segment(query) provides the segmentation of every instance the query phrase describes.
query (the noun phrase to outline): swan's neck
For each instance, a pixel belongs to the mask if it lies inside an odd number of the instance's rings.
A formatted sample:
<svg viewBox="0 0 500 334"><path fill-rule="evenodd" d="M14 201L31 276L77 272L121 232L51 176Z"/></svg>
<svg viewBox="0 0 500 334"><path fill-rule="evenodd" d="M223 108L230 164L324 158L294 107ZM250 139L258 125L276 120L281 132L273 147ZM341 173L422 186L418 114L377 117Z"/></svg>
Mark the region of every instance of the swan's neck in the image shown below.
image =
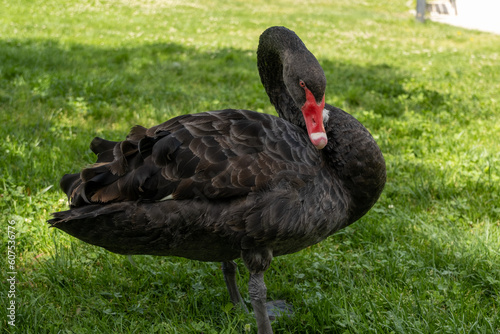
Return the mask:
<svg viewBox="0 0 500 334"><path fill-rule="evenodd" d="M300 39L295 35L286 30L278 29L265 31L260 38L257 54L257 63L260 76L262 83L271 102L274 106L279 116L284 119L305 129L305 123L300 109L296 105L285 84L283 75L284 67L293 62L297 54L301 55L310 53Z"/></svg>
<svg viewBox="0 0 500 334"><path fill-rule="evenodd" d="M340 109L326 104L326 109L330 111L328 121L325 127L327 132L328 140L327 146L321 151L324 159L333 177L339 180L348 198L348 222L352 223L360 218L375 204L383 189L386 179L385 161L380 149L366 128L352 116Z"/></svg>

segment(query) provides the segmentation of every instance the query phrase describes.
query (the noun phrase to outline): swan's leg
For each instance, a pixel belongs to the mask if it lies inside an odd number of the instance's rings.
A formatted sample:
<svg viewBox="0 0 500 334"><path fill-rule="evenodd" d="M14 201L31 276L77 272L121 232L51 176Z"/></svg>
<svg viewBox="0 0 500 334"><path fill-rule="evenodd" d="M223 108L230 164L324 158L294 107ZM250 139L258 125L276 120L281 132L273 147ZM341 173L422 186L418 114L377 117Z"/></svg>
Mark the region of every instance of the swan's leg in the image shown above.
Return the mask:
<svg viewBox="0 0 500 334"><path fill-rule="evenodd" d="M225 282L230 296L231 301L235 306L239 305L244 311L248 313L248 310L241 296L237 287L236 280L236 272L237 266L234 261L228 261L226 262L222 262L222 270L224 277Z"/></svg>
<svg viewBox="0 0 500 334"><path fill-rule="evenodd" d="M263 279L264 275L263 273L251 273L249 283L249 293L251 300L252 305L257 323L258 330L258 334L272 334L272 330L270 320L268 316L266 305L266 300L267 290Z"/></svg>
<svg viewBox="0 0 500 334"><path fill-rule="evenodd" d="M266 307L267 288L266 288L264 280L264 273L270 265L272 258L272 251L268 249L255 249L251 250L246 250L242 252L242 257L246 265L250 272L249 287L249 293L256 320L257 322L258 334L272 334L272 330Z"/></svg>

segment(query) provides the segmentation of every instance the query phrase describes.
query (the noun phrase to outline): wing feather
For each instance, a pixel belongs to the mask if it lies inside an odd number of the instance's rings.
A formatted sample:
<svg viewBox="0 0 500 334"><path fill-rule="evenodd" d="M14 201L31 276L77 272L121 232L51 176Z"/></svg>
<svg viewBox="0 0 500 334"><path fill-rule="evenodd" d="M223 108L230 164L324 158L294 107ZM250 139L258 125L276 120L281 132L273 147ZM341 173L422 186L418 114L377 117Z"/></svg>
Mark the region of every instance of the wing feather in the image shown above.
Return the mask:
<svg viewBox="0 0 500 334"><path fill-rule="evenodd" d="M247 195L251 192L268 189L270 185L284 175L291 173L298 179L306 179L318 172L319 153L310 143L305 131L277 117L244 110L222 110L210 112L180 116L148 129L138 125L132 128L126 140L119 142L114 142L95 137L91 144L91 149L97 156L97 162L77 174L65 175L61 181L61 186L68 196L73 207L85 205L89 203L105 203L140 200L147 201L157 201L171 195L174 199L184 199L195 198L218 199Z"/></svg>

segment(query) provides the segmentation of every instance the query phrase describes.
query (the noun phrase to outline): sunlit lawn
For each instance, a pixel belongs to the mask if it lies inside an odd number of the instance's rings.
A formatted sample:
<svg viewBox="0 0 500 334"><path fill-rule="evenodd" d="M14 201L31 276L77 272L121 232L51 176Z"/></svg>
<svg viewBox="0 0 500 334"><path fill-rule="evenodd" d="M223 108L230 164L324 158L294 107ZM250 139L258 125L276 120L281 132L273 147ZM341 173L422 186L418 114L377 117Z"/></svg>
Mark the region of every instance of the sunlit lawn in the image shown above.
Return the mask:
<svg viewBox="0 0 500 334"><path fill-rule="evenodd" d="M295 254L275 259L266 276L269 299L285 299L294 305L295 315L272 324L277 333L500 333L500 36L431 23L416 24L405 1L178 1L174 0L120 1L2 1L0 5L0 223L2 230L1 258L7 263L7 224L15 221L16 271L16 327L9 326L6 307L0 308L0 324L7 333L232 333L256 331L253 316L231 308L219 265L172 258L134 256L135 266L125 257L85 244L45 224L51 212L67 209L66 199L57 185L61 176L94 161L88 146L94 135L120 141L134 124L151 126L179 114L226 108L242 108L274 113L258 77L255 52L260 33L270 25L284 25L296 31L322 64L328 80L327 101L350 112L369 128L381 147L387 161L388 181L381 199L367 216L324 242ZM240 262L239 284L246 299L248 273ZM7 270L3 270L1 298L9 305Z"/></svg>

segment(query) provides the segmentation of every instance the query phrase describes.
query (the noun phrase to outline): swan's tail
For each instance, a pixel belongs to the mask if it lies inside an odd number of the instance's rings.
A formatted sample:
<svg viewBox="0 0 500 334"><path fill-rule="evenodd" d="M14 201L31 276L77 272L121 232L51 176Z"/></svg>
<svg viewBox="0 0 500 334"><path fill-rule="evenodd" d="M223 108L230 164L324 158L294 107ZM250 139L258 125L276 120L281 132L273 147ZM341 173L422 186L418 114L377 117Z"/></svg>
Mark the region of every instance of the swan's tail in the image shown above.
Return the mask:
<svg viewBox="0 0 500 334"><path fill-rule="evenodd" d="M61 230L87 243L101 247L115 253L127 255L157 255L176 256L205 261L227 261L239 257L240 251L237 245L243 231L233 231L230 227L217 223L222 215L222 207L217 205L207 212L205 202L199 200L181 204L176 200L151 203L135 201L105 204L93 204L75 208L65 211L53 213L53 218L48 221L51 226ZM205 217L209 223L203 222L200 217Z"/></svg>
<svg viewBox="0 0 500 334"><path fill-rule="evenodd" d="M53 227L55 227L85 242L102 247L110 251L121 254L137 254L137 248L146 245L156 237L154 232L150 229L148 230L146 226L150 220L145 211L133 202L128 202L103 205L96 204L80 207L65 211L53 213L53 218L47 221Z"/></svg>

